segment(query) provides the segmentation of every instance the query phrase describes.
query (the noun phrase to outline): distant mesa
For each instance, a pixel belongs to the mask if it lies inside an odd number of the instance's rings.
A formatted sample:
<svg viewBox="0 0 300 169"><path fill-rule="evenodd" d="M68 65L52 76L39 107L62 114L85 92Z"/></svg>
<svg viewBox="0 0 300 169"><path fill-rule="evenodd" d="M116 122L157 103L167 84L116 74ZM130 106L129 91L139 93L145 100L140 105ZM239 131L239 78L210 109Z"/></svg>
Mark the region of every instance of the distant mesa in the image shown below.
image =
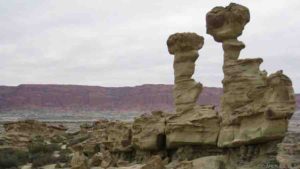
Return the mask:
<svg viewBox="0 0 300 169"><path fill-rule="evenodd" d="M173 104L173 98L172 93L173 85L155 84L149 84L132 87L109 87L91 86L69 85L42 85L24 84L17 86L0 86L0 112L11 110L52 110L56 112L69 112L92 111L98 111L127 112L131 111L140 112L150 112L156 110L172 111L174 107ZM198 101L199 104L212 104L219 105L220 97L222 93L222 89L213 87L204 87L203 91Z"/></svg>

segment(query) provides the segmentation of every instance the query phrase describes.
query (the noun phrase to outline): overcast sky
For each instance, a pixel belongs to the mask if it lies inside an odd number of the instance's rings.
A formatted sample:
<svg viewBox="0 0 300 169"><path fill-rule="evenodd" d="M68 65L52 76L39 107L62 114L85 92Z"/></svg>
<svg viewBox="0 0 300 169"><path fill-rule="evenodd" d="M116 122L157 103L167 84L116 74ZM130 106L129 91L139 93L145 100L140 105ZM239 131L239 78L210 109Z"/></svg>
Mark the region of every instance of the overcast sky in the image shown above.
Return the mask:
<svg viewBox="0 0 300 169"><path fill-rule="evenodd" d="M192 1L174 0L154 0L150 1L134 0L50 0L0 0L0 85L39 84L68 84L114 86L132 86L151 83L158 84L173 84L173 56L168 54L166 43L168 36L176 32L195 32L205 37L204 47L199 51L200 56L197 62L196 71L194 78L207 86L215 86L220 87L223 76L222 70L223 52L220 43L216 43L211 36L206 34L205 14L215 6L227 6L231 1L196 0ZM264 59L261 69L265 69L269 73L282 69L293 81L296 92L300 93L300 51L299 47L300 23L300 0L262 0L258 1L248 0L238 1L233 1L247 6L251 13L251 20L246 27L243 34L239 39L247 45L241 54L241 58L251 58L260 57Z"/></svg>

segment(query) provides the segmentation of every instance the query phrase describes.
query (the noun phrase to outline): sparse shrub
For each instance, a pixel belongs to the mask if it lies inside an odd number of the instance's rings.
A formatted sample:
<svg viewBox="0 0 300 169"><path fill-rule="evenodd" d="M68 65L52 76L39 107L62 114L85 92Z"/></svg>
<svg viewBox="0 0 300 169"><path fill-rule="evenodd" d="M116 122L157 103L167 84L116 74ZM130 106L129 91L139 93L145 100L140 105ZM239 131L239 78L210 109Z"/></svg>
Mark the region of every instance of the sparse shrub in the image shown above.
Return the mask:
<svg viewBox="0 0 300 169"><path fill-rule="evenodd" d="M52 156L53 152L56 151L60 150L60 148L59 144L47 144L43 142L34 142L28 146L29 151L30 155L30 160L32 163L32 167L35 168L49 164L57 163L55 162L59 159L57 158Z"/></svg>
<svg viewBox="0 0 300 169"><path fill-rule="evenodd" d="M29 159L28 156L28 152L23 151L19 150L10 149L0 150L0 168L11 168L16 167L20 165L26 164Z"/></svg>
<svg viewBox="0 0 300 169"><path fill-rule="evenodd" d="M28 146L29 150L30 155L31 154L42 153L51 153L55 151L60 150L60 146L57 144L48 144L37 142L39 143L33 143Z"/></svg>
<svg viewBox="0 0 300 169"><path fill-rule="evenodd" d="M71 158L68 154L60 153L60 156L55 160L58 162L64 163L68 163L71 159Z"/></svg>
<svg viewBox="0 0 300 169"><path fill-rule="evenodd" d="M70 161L70 157L66 154L61 154L59 155L61 156L57 157L52 156L52 153L37 153L32 156L32 166L33 168L37 168L42 166L50 164L63 163L68 163Z"/></svg>
<svg viewBox="0 0 300 169"><path fill-rule="evenodd" d="M36 153L38 154L34 154L32 157L32 167L35 168L43 166L49 164L55 163L56 161L54 157L53 158L52 154L48 153Z"/></svg>
<svg viewBox="0 0 300 169"><path fill-rule="evenodd" d="M52 143L64 143L66 138L64 136L60 135L56 135L52 137L51 140Z"/></svg>
<svg viewBox="0 0 300 169"><path fill-rule="evenodd" d="M90 138L90 135L86 134L87 135L84 135L78 138L75 138L69 141L69 146L71 146L82 142Z"/></svg>
<svg viewBox="0 0 300 169"><path fill-rule="evenodd" d="M63 168L61 164L57 163L55 166L55 168Z"/></svg>
<svg viewBox="0 0 300 169"><path fill-rule="evenodd" d="M68 148L66 149L64 149L60 151L60 154L64 154L68 155L72 153L74 153Z"/></svg>

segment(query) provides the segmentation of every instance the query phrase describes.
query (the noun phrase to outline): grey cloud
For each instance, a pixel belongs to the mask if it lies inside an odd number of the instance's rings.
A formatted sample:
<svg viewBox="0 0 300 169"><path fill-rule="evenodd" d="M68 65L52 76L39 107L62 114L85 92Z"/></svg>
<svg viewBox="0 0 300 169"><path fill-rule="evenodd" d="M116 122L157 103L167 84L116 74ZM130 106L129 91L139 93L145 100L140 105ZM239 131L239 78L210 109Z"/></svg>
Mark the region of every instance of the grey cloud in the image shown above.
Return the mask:
<svg viewBox="0 0 300 169"><path fill-rule="evenodd" d="M35 83L78 84L112 86L130 86L148 83L173 83L172 56L168 54L166 43L168 36L173 33L190 31L195 32L205 37L205 45L200 51L200 56L197 63L195 78L207 86L221 86L223 56L221 44L214 42L211 36L206 34L205 21L205 13L215 6L226 6L231 1L195 1L191 2L176 0L150 1L127 0L116 0L108 1L102 0L89 2L76 0L68 1L55 0L51 1L19 1L15 0L5 1L0 1L0 85L17 85L23 83ZM300 93L300 80L298 70L300 60L298 46L299 29L300 25L298 21L300 2L296 0L278 1L263 0L258 2L247 0L237 0L236 2L248 6L251 11L251 21L247 26L241 39L248 46L243 51L240 57L261 57L265 60L261 67L271 73L281 69L292 78L296 91Z"/></svg>

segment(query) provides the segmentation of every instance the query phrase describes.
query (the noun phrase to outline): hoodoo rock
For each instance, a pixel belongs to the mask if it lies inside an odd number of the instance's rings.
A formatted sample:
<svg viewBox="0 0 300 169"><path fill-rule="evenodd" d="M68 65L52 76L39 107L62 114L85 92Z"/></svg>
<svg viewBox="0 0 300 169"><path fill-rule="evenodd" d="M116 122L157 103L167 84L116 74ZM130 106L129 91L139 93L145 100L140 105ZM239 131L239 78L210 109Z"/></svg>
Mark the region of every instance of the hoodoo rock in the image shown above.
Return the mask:
<svg viewBox="0 0 300 169"><path fill-rule="evenodd" d="M170 54L174 54L175 56L173 66L174 70L175 82L173 93L176 111L178 113L184 112L194 109L198 97L202 90L202 84L197 82L191 78L195 71L195 61L199 58L198 50L201 49L204 43L204 37L200 36L195 33L178 33L171 35L167 41L168 49Z"/></svg>
<svg viewBox="0 0 300 169"><path fill-rule="evenodd" d="M219 147L229 147L270 141L283 138L287 130L288 120L295 110L295 99L291 81L281 70L268 76L266 71L262 71L258 68L263 61L261 58L247 59L239 59L240 51L246 46L236 38L241 35L244 29L245 25L249 22L250 18L249 9L243 6L233 3L226 7L217 7L211 10L206 16L207 24L207 33L213 36L215 40L223 43L224 57L223 73L224 71L223 87L224 93L221 102L221 110L220 115L222 119L221 125L221 129L218 141Z"/></svg>
<svg viewBox="0 0 300 169"><path fill-rule="evenodd" d="M192 77L195 71L195 62L199 55L197 50L201 49L204 43L204 38L194 33L177 33L170 36L167 42L169 53L175 55L173 67L174 69L175 83L173 92L176 111L176 114L170 116L167 120L166 132L167 146L169 149L183 145L193 145L210 144L215 145L217 140L219 128L219 120L217 113L214 109L214 106L197 106L196 102L202 90L202 84L196 82Z"/></svg>
<svg viewBox="0 0 300 169"><path fill-rule="evenodd" d="M174 83L173 94L175 109L175 113L168 113L157 111L135 118L133 122L127 122L103 120L96 121L93 125L81 125L81 131L66 136L70 139L62 141L68 143L66 148L73 148L75 152L69 164L75 169L84 169L89 168L89 164L93 167L128 169L276 169L299 168L299 139L297 135L291 134L282 141L287 132L288 122L295 110L295 98L291 80L281 70L269 75L264 71L260 70L260 64L264 61L260 58L239 59L240 51L245 47L244 43L236 39L243 33L245 25L250 21L250 13L247 7L232 3L228 7L215 7L206 15L207 27L207 33L213 36L216 41L222 43L224 52L224 59L223 70L224 74L223 85L223 93L220 109L215 109L215 105L197 105L197 101L202 89L202 84L195 81L192 77L195 71L195 62L199 56L198 51L203 47L204 39L195 33L178 33L171 35L167 41L168 50L170 54L174 55ZM6 133L3 142L25 148L30 141L33 134L39 135L48 138L65 131L64 127L53 127L34 121L27 121L23 122L5 124ZM3 139L0 139L1 146Z"/></svg>

